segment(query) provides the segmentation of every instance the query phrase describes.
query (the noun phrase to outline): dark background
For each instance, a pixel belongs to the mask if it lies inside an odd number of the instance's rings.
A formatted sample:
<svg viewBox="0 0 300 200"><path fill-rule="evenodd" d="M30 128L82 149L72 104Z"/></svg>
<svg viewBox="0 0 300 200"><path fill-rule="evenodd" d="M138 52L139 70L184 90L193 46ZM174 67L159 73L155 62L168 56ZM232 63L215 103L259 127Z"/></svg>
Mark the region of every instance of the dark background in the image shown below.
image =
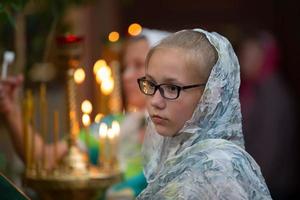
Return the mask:
<svg viewBox="0 0 300 200"><path fill-rule="evenodd" d="M208 30L220 32L229 38L233 44L238 41L239 33L246 30L262 29L271 31L275 36L278 39L282 55L280 69L288 83L291 89L298 98L300 97L300 85L298 82L300 78L299 53L300 35L300 7L298 1L266 0L253 0L249 1L241 0L228 0L224 1L216 0L203 1L199 0L153 0L149 1L135 0L123 0L121 4L121 22L122 30L125 31L130 23L137 22L146 27L167 30L178 30L186 28L190 28L201 27Z"/></svg>

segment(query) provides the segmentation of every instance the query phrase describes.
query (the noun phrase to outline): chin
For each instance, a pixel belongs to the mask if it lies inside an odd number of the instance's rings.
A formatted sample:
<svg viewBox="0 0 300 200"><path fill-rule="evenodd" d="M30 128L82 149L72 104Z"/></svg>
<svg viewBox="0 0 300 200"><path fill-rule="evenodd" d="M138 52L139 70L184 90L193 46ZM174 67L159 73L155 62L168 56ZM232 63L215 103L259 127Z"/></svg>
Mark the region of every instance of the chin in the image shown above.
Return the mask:
<svg viewBox="0 0 300 200"><path fill-rule="evenodd" d="M166 127L155 126L156 132L160 135L164 137L170 137L174 135L171 131L165 128Z"/></svg>

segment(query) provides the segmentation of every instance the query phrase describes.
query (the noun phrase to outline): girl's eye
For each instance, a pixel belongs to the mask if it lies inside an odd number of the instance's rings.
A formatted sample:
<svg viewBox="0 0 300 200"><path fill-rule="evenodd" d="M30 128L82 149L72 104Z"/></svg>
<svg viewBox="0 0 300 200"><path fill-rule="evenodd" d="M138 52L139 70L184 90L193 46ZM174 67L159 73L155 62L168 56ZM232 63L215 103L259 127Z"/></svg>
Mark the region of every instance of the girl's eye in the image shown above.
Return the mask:
<svg viewBox="0 0 300 200"><path fill-rule="evenodd" d="M167 91L165 92L176 93L178 89L177 86L173 85L165 85L164 89Z"/></svg>

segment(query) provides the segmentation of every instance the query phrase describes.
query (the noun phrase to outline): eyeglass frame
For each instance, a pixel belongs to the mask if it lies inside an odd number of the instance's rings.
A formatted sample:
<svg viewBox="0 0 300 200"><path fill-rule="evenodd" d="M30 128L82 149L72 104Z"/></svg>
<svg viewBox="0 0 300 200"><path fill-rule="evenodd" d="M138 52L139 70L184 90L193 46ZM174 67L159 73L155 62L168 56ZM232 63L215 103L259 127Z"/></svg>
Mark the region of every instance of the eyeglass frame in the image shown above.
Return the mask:
<svg viewBox="0 0 300 200"><path fill-rule="evenodd" d="M157 90L159 90L161 96L165 99L169 100L173 100L177 99L180 95L181 90L184 90L193 88L206 86L206 83L196 84L181 86L180 86L173 84L165 84L167 83L158 84L158 85L152 81L146 79L145 75L144 77L139 78L138 77L137 82L139 86L140 91L144 94L148 96L154 96ZM164 85L167 85L176 87L177 89L177 96L173 98L169 98L164 95L164 89L160 87ZM146 94L142 88L142 85L139 83L143 81L147 81L153 84L154 86L154 92L151 94L147 93Z"/></svg>

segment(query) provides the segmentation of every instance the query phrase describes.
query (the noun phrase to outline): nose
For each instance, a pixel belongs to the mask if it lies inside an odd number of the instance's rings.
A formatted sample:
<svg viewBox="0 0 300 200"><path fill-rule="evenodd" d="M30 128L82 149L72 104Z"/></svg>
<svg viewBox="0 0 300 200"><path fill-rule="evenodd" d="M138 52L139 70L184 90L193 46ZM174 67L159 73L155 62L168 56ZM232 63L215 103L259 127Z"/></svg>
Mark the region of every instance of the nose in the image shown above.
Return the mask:
<svg viewBox="0 0 300 200"><path fill-rule="evenodd" d="M163 98L159 89L158 89L153 96L149 96L150 105L158 109L163 109L166 105L165 99Z"/></svg>

